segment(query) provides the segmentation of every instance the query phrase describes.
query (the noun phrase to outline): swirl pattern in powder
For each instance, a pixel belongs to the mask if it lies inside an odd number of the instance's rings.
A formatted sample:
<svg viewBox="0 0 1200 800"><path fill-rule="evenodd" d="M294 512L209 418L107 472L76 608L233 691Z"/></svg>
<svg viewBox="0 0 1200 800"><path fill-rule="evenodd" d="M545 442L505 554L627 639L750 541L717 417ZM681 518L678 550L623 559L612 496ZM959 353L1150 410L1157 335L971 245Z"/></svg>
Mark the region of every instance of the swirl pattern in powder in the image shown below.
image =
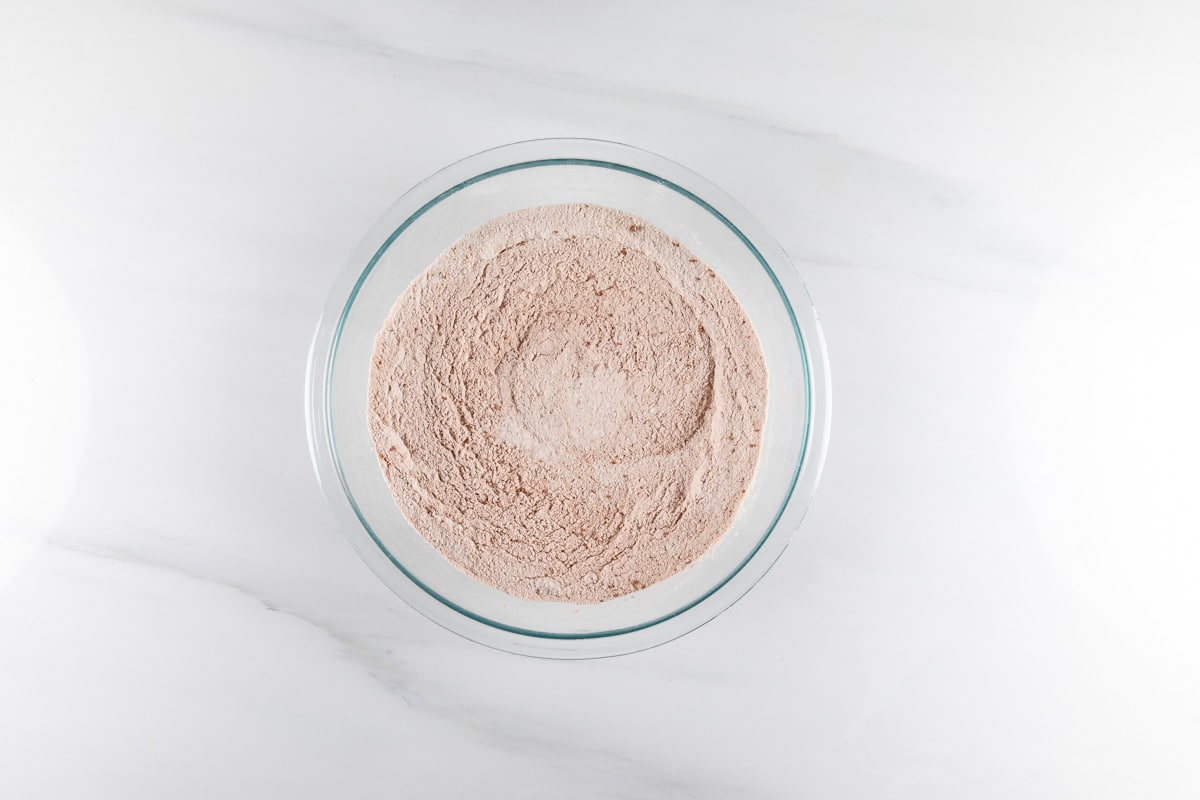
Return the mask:
<svg viewBox="0 0 1200 800"><path fill-rule="evenodd" d="M636 591L678 573L704 554L727 530L754 475L765 414L767 377L759 342L741 306L716 273L663 231L628 213L598 206L574 204L526 209L496 218L453 244L400 297L376 340L369 386L369 425L381 466L398 505L414 528L459 569L487 584L524 599L593 604Z"/></svg>

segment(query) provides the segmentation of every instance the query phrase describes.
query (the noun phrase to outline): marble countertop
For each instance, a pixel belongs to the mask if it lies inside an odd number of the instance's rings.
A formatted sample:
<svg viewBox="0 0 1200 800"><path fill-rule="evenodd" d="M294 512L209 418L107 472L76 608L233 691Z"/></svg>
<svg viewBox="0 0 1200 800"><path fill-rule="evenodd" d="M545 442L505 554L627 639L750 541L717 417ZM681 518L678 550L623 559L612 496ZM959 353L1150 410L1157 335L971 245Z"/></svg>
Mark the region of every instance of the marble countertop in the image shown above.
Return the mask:
<svg viewBox="0 0 1200 800"><path fill-rule="evenodd" d="M1200 538L1196 359L1200 247L1200 6L1187 2L789 2L774 0L605 4L242 0L89 3L53 0L0 10L0 364L0 797L861 798L1193 798L1200 794ZM822 314L834 381L834 425L826 471L811 513L777 566L737 605L700 630L649 652L594 662L551 662L506 655L455 637L408 609L359 562L324 505L306 454L303 396L306 349L327 289L361 235L402 190L446 163L492 145L551 135L623 140L682 162L725 188L772 230L792 255Z"/></svg>

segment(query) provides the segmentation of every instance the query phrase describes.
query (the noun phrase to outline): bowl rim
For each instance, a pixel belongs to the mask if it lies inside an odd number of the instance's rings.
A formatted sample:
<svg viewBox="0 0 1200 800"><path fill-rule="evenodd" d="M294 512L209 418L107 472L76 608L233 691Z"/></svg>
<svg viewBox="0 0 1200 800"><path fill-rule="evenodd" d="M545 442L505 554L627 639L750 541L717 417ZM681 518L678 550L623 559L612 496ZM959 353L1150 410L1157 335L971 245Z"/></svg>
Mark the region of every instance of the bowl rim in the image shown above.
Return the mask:
<svg viewBox="0 0 1200 800"><path fill-rule="evenodd" d="M631 652L662 644L705 624L733 604L766 573L782 553L811 502L826 456L830 424L831 386L824 339L819 320L806 287L778 242L736 201L705 178L671 160L630 145L597 139L551 138L510 143L475 153L440 169L401 195L360 241L330 291L310 347L306 380L305 410L310 454L321 488L346 537L379 578L411 607L445 628L474 641L509 652L561 658L588 658ZM786 496L759 540L732 571L698 597L669 613L639 624L611 630L585 633L565 633L531 630L492 620L443 596L416 577L387 549L359 508L341 467L331 413L332 377L344 324L366 280L390 246L426 212L453 194L492 177L524 169L565 165L612 169L655 182L683 195L724 224L745 246L768 275L787 311L803 362L807 413L799 458Z"/></svg>

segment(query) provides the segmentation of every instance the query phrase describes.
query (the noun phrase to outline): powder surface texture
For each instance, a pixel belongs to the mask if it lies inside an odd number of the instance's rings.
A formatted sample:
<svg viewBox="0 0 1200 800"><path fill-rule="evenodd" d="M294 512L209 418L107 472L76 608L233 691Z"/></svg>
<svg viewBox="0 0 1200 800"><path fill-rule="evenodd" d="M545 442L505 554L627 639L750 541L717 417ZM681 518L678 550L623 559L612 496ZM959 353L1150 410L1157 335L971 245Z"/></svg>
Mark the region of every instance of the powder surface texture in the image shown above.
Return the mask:
<svg viewBox="0 0 1200 800"><path fill-rule="evenodd" d="M376 340L370 376L368 419L378 457L397 504L412 526L452 563L478 580L520 598L575 603L597 603L648 587L687 568L727 531L755 472L766 408L767 374L757 336L738 302L718 275L667 234L634 215L604 207L574 204L532 208L500 216L454 243L400 297Z"/></svg>

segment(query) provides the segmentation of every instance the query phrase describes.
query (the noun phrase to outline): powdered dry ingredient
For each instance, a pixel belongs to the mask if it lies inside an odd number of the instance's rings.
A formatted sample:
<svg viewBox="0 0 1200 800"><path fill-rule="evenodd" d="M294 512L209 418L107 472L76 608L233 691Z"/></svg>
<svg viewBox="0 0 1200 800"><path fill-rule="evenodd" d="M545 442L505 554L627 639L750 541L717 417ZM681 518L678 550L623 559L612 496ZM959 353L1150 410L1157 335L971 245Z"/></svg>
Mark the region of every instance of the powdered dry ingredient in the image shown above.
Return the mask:
<svg viewBox="0 0 1200 800"><path fill-rule="evenodd" d="M609 208L578 204L531 208L498 217L453 244L401 295L376 341L369 386L369 425L381 465L398 505L413 527L458 568L485 583L520 598L593 604L636 591L678 573L704 554L727 530L754 474L765 413L767 376L758 340L742 308L717 274L661 230L632 215Z"/></svg>

